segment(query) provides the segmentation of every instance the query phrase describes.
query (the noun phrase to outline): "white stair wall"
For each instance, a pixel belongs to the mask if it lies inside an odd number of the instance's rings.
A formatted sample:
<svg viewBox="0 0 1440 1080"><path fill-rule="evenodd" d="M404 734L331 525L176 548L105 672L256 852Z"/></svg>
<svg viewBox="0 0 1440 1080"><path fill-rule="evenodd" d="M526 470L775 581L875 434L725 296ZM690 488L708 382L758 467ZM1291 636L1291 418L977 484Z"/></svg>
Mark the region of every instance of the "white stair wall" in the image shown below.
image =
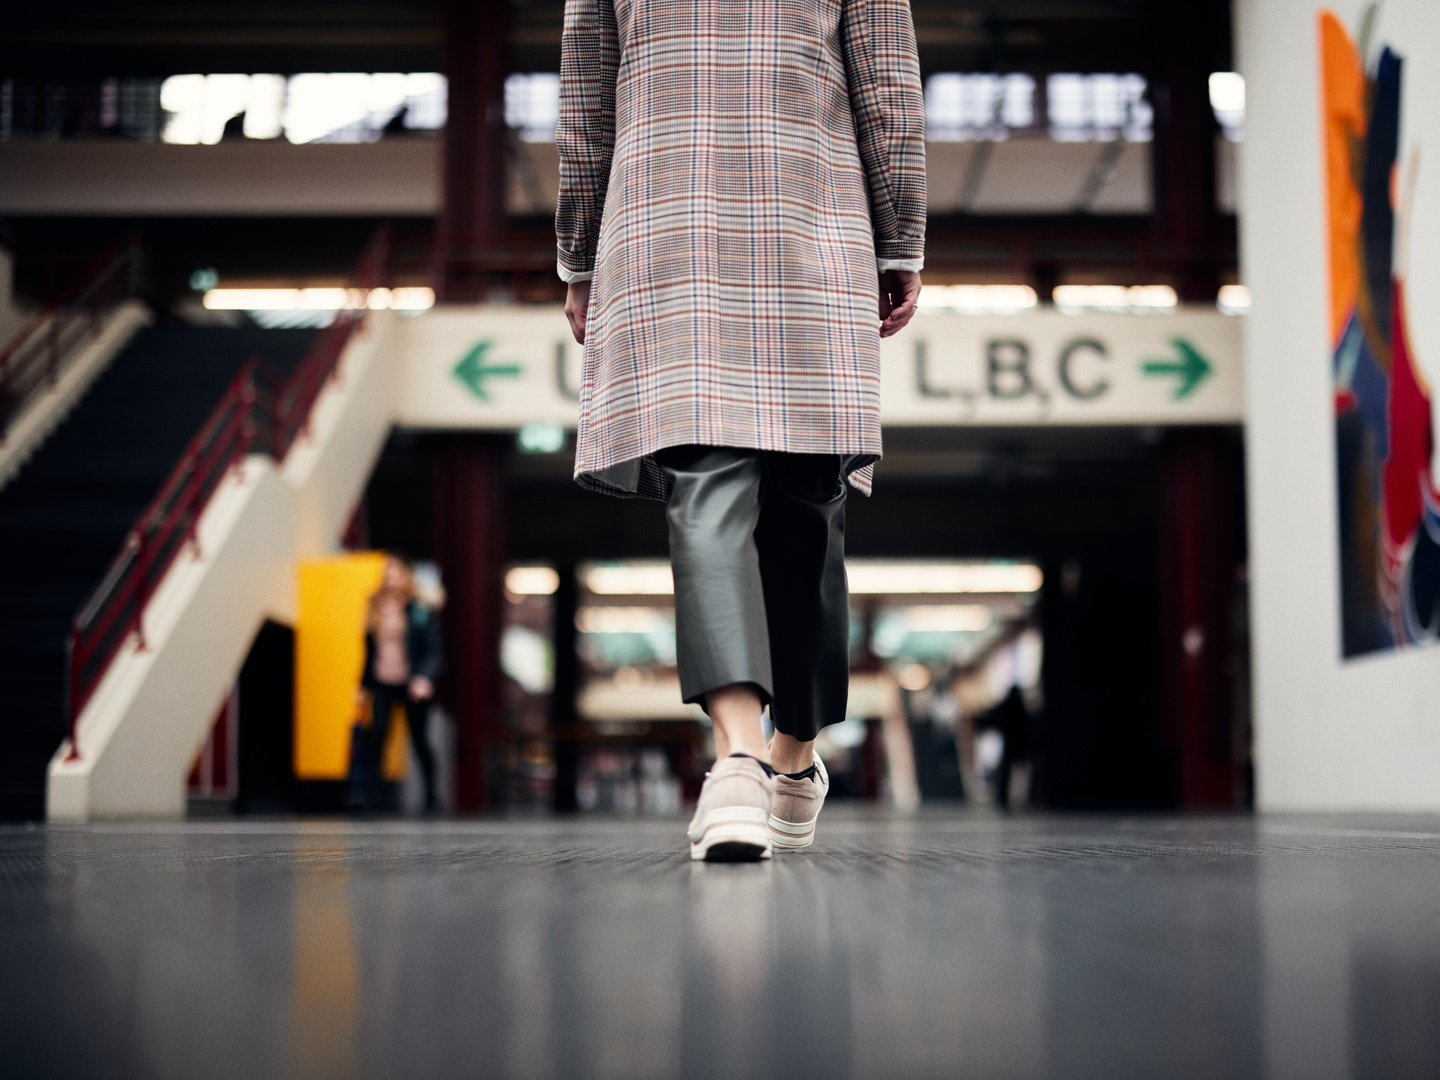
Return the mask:
<svg viewBox="0 0 1440 1080"><path fill-rule="evenodd" d="M389 312L374 312L351 342L313 409L309 428L279 468L270 458L254 454L219 487L198 525L198 556L184 552L172 566L146 610L144 651L132 637L118 654L78 720L79 760L68 761L68 739L49 764L46 819L57 822L184 817L186 776L224 696L230 692L252 642L265 618L294 622L297 562L334 551L392 425L398 365L399 320Z"/></svg>

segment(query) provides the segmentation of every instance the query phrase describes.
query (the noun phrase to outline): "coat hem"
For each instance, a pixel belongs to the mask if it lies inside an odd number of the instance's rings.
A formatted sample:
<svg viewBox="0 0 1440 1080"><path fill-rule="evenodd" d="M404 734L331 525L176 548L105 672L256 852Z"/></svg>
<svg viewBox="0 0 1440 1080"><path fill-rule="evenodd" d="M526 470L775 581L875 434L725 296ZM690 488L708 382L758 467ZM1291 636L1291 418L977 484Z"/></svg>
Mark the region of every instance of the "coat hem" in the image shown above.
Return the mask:
<svg viewBox="0 0 1440 1080"><path fill-rule="evenodd" d="M588 490L621 498L648 499L654 501L668 501L670 486L667 478L656 462L652 453L591 471L577 470L573 478L578 485ZM845 456L844 470L846 482L859 493L868 497L872 494L874 465L881 459L881 453L859 453ZM666 447L656 447L657 451Z"/></svg>

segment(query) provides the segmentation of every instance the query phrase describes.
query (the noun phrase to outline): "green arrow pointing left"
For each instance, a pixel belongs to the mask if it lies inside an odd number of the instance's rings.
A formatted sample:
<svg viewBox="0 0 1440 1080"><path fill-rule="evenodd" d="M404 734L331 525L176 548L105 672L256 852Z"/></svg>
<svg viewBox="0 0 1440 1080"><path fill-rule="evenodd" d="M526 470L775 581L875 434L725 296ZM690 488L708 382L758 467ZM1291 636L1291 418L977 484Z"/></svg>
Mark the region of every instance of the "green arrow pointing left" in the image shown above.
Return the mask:
<svg viewBox="0 0 1440 1080"><path fill-rule="evenodd" d="M453 375L479 399L487 402L491 400L485 386L485 380L494 377L519 377L523 370L519 364L486 364L485 355L494 343L487 339L476 344L462 357L452 371Z"/></svg>
<svg viewBox="0 0 1440 1080"><path fill-rule="evenodd" d="M1193 344L1179 336L1170 340L1179 354L1179 360L1147 360L1143 362L1142 369L1145 375L1154 377L1167 376L1178 376L1179 380L1171 400L1180 400L1191 394L1213 371L1212 366Z"/></svg>

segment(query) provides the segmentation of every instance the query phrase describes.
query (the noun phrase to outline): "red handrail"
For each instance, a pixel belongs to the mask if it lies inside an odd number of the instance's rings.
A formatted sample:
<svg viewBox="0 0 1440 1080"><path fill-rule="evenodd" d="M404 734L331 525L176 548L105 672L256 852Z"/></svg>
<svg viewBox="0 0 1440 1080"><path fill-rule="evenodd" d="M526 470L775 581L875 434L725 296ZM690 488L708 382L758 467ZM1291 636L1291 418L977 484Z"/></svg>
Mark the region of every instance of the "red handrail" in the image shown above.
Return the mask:
<svg viewBox="0 0 1440 1080"><path fill-rule="evenodd" d="M58 298L30 321L0 352L0 443L12 421L34 394L53 386L60 376L62 359L86 336L98 333L103 312L136 293L139 284L140 248L132 241L96 260L87 271Z"/></svg>
<svg viewBox="0 0 1440 1080"><path fill-rule="evenodd" d="M342 310L331 325L320 332L291 376L276 378L252 360L237 374L127 537L123 547L93 595L76 616L67 638L66 710L69 727L68 760L79 759L77 719L122 646L134 633L144 649L144 612L157 587L187 543L194 546L199 519L228 472L239 467L250 452L265 452L281 463L306 427L315 403L332 375L353 333L364 322L366 293L381 283L388 269L391 235L388 229L380 229L357 268L356 306Z"/></svg>

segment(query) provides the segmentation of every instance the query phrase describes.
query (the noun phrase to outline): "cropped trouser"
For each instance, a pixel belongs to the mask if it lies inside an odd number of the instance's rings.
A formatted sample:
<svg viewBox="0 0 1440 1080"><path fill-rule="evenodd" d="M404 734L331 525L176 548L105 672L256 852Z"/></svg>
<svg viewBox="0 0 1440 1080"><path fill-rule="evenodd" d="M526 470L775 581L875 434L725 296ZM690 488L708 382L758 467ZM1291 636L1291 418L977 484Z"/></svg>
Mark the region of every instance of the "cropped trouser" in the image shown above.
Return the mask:
<svg viewBox="0 0 1440 1080"><path fill-rule="evenodd" d="M844 515L846 494L843 457L684 445L660 451L655 460L674 485L666 507L675 593L679 677L684 701L704 703L706 693L737 682L755 685L768 705L775 729L800 741L813 740L821 727L844 719L848 689L849 610L844 561Z"/></svg>

